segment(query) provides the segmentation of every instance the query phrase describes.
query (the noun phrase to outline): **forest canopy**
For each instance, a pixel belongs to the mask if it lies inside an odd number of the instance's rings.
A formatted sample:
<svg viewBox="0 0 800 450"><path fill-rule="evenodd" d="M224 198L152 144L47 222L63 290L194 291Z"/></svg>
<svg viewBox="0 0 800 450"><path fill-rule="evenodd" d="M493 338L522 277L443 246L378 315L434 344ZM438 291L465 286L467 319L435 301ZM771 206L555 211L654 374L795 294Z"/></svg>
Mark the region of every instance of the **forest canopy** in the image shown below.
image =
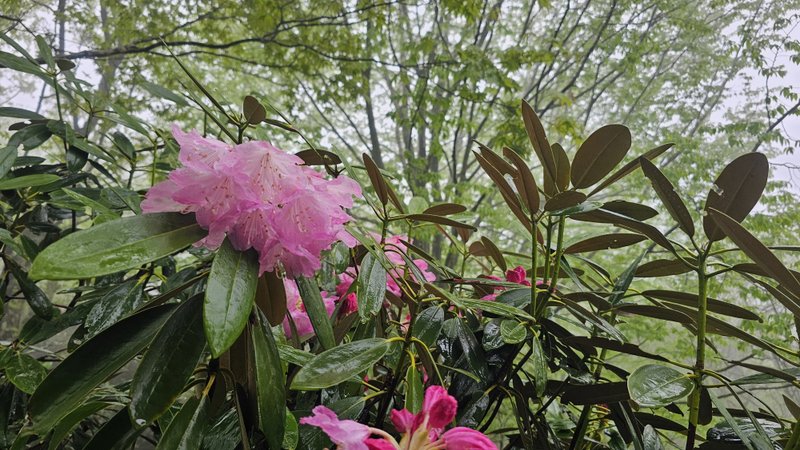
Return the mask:
<svg viewBox="0 0 800 450"><path fill-rule="evenodd" d="M10 0L0 10L0 275L0 448L304 448L375 449L800 448L798 219L800 40L800 1L481 1L210 2L159 0L138 3Z"/></svg>

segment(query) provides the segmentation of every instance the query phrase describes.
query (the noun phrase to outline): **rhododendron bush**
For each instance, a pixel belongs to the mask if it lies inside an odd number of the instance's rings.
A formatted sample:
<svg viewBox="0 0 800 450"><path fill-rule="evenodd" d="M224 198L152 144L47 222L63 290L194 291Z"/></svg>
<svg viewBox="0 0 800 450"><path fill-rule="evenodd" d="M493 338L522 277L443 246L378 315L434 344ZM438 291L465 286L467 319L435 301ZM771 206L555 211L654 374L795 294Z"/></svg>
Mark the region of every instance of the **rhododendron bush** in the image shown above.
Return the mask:
<svg viewBox="0 0 800 450"><path fill-rule="evenodd" d="M768 179L768 158L754 151L735 158L709 185L701 215L689 211L682 192L658 168L659 157L673 146L637 141L623 124L605 125L568 147L551 142L535 111L523 100L518 115L528 140L524 148L493 148L478 142L473 157L490 193L507 216L505 229L483 226L476 208L447 201L419 208L390 164L381 169L367 154L350 162L302 135L302 123L291 123L250 95L237 107L218 100L181 64L200 96L185 92L199 108L205 127L151 125L120 109L105 113L112 144L82 138L66 121L14 110L14 132L0 159L2 208L12 212L0 233L5 271L2 288L27 302L32 314L14 342L4 342L0 356L0 448L67 448L433 450L719 447L725 435L732 448L799 448L800 430L795 420L742 401L750 384L797 380L797 372L754 363L739 364L756 374L733 379L715 370L731 342L739 342L796 368L800 363L795 343L775 343L747 333L738 324L763 318L734 302L709 297L709 290L725 276L738 276L770 292L789 311L800 316L800 280L782 261L792 246L768 248L748 231L746 219L760 198ZM631 341L625 330L655 325L672 327L692 348L693 358L675 358ZM80 103L83 93L65 61L37 64L20 55L12 60L29 74L59 85L65 100ZM633 175L648 179L657 209L630 201L608 188ZM49 140L59 143L53 165L26 154ZM595 253L625 251L624 263L611 268L595 261ZM47 350L57 336L67 339L65 349ZM449 248L442 258L432 254L433 241ZM692 284L674 282L675 274L691 278ZM659 289L641 283L665 278ZM789 409L796 415L800 408L786 396ZM129 166L128 183L117 178ZM68 301L54 304L53 293ZM652 150L630 152L632 145Z"/></svg>

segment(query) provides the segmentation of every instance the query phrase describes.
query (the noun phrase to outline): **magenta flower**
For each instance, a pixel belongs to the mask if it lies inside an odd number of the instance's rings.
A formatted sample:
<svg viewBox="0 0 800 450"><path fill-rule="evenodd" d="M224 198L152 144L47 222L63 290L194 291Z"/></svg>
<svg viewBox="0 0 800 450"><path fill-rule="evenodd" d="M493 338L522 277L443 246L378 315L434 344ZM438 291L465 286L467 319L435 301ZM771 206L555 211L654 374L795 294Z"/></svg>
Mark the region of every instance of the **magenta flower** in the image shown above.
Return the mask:
<svg viewBox="0 0 800 450"><path fill-rule="evenodd" d="M287 307L287 311L296 328L299 339L304 339L314 335L314 330L296 284L293 280L284 279L284 286L286 295ZM328 315L332 315L334 308L334 298L330 297L326 292L322 292L322 299ZM284 320L283 325L284 331L287 337L291 338L293 334L288 315Z"/></svg>
<svg viewBox="0 0 800 450"><path fill-rule="evenodd" d="M411 270L402 255L407 252L407 246L400 241L408 238L404 236L392 236L385 239L384 250L387 259L396 267L388 272L386 290L398 297L402 296L402 291L396 280L406 278L416 281L415 271ZM340 315L346 315L358 310L357 296L355 292L348 293L357 276L354 268L350 268L338 276L339 280L335 291L339 298L337 302L344 302L340 310ZM429 269L428 263L421 259L415 259L411 261L427 282L433 281L437 278ZM380 235L372 234L373 238L380 242Z"/></svg>
<svg viewBox="0 0 800 450"><path fill-rule="evenodd" d="M531 286L531 282L527 278L526 270L522 266L518 266L515 268L507 271L505 275L505 281L518 284L525 286ZM494 301L498 295L498 291L502 291L506 289L501 286L496 286L492 289L496 292L481 297L482 300ZM496 276L490 275L485 278L497 281L502 281L502 279Z"/></svg>
<svg viewBox="0 0 800 450"><path fill-rule="evenodd" d="M328 181L318 172L306 166L300 158L282 151L265 141L252 141L234 146L212 139L204 138L195 131L185 133L175 126L172 133L180 146L179 159L183 166L170 173L168 179L152 187L142 203L142 210L146 213L174 211L195 214L198 224L208 231L208 236L195 244L215 250L228 237L236 250L254 249L259 253L260 273L281 267L290 279L300 275L311 276L321 267L320 254L338 240L352 247L357 241L344 230L344 224L352 219L344 210L353 206L353 197L362 195L356 182L344 176Z"/></svg>
<svg viewBox="0 0 800 450"><path fill-rule="evenodd" d="M421 412L414 414L405 409L392 411L391 420L402 437L399 443L384 431L366 426L350 420L338 420L334 413L323 406L314 407L314 416L301 419L299 423L320 427L340 449L352 450L497 450L497 446L481 432L463 427L456 427L442 433L443 428L454 420L457 409L457 402L442 386L431 386L426 390ZM374 439L371 435L380 436Z"/></svg>

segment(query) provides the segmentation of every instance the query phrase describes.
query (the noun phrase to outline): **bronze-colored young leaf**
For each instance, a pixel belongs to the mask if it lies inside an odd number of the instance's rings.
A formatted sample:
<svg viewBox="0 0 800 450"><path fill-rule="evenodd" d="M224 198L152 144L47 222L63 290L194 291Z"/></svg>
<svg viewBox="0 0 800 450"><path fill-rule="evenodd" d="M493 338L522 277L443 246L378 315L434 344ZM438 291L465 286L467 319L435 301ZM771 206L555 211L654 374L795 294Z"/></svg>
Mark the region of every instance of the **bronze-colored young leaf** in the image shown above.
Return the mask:
<svg viewBox="0 0 800 450"><path fill-rule="evenodd" d="M489 251L481 241L477 241L470 244L468 249L470 254L474 256L489 256Z"/></svg>
<svg viewBox="0 0 800 450"><path fill-rule="evenodd" d="M660 361L668 361L662 356L644 351L638 346L630 343L626 343L611 339L596 337L570 336L562 340L563 342L580 350L585 353L585 347L605 349L632 355Z"/></svg>
<svg viewBox="0 0 800 450"><path fill-rule="evenodd" d="M762 266L758 264L752 263L739 263L732 266L732 270L739 273L745 273L759 276L770 277L770 276ZM795 270L789 269L789 272L798 280L800 280L800 272Z"/></svg>
<svg viewBox="0 0 800 450"><path fill-rule="evenodd" d="M577 191L565 191L555 195L546 202L544 206L544 210L549 212L563 210L580 204L586 200L586 195Z"/></svg>
<svg viewBox="0 0 800 450"><path fill-rule="evenodd" d="M751 276L747 273L739 272L747 279L751 282L761 287L768 292L785 307L797 318L800 318L800 298L797 298L787 291L779 286L777 287L770 284L764 281Z"/></svg>
<svg viewBox="0 0 800 450"><path fill-rule="evenodd" d="M769 167L767 157L760 153L748 153L737 158L725 167L715 182L709 193L705 206L706 210L714 209L723 213L738 222L744 220L761 197L767 182ZM703 219L703 226L706 236L712 241L722 240L726 234L718 228L716 221L706 215Z"/></svg>
<svg viewBox="0 0 800 450"><path fill-rule="evenodd" d="M423 211L423 214L430 214L435 215L444 216L461 213L467 210L465 206L457 204L451 203L441 203L430 207Z"/></svg>
<svg viewBox="0 0 800 450"><path fill-rule="evenodd" d="M480 154L493 166L497 169L497 171L504 175L510 175L512 178L518 175L516 168L504 160L501 156L482 144L478 143L480 150Z"/></svg>
<svg viewBox="0 0 800 450"><path fill-rule="evenodd" d="M342 162L338 155L329 151L311 148L295 153L295 155L303 160L304 164L310 166L338 165Z"/></svg>
<svg viewBox="0 0 800 450"><path fill-rule="evenodd" d="M401 214L405 214L407 212L404 204L397 195L391 184L387 183L385 185L387 189L387 193L390 201L397 209Z"/></svg>
<svg viewBox="0 0 800 450"><path fill-rule="evenodd" d="M570 176L573 186L580 189L589 187L598 182L615 168L627 153L631 145L631 134L627 127L617 124L604 126L592 133L579 148L573 160Z"/></svg>
<svg viewBox="0 0 800 450"><path fill-rule="evenodd" d="M663 307L648 305L640 305L626 304L617 307L617 311L628 314L632 314L642 316L685 324L694 324L694 320L692 316L681 311Z"/></svg>
<svg viewBox="0 0 800 450"><path fill-rule="evenodd" d="M410 220L419 221L439 224L443 225L452 226L458 228L464 228L472 230L477 230L474 226L460 222L444 217L436 215L428 214L410 214L403 216L397 216Z"/></svg>
<svg viewBox="0 0 800 450"><path fill-rule="evenodd" d="M637 277L659 277L683 274L693 270L683 262L678 260L657 259L641 265L637 268L635 275Z"/></svg>
<svg viewBox="0 0 800 450"><path fill-rule="evenodd" d="M608 223L623 227L641 233L660 246L672 252L674 248L667 238L656 228L650 225L617 213L601 209L574 215L571 217L576 220L600 223Z"/></svg>
<svg viewBox="0 0 800 450"><path fill-rule="evenodd" d="M383 205L386 205L388 201L388 191L386 183L377 166L370 156L366 153L362 153L362 159L365 167L376 194Z"/></svg>
<svg viewBox="0 0 800 450"><path fill-rule="evenodd" d="M287 312L285 287L282 279L277 276L274 271L270 272L265 272L258 280L255 301L257 306L265 315L268 321L272 326L276 326L282 323Z"/></svg>
<svg viewBox="0 0 800 450"><path fill-rule="evenodd" d="M767 274L796 296L800 298L800 282L781 262L770 250L743 227L739 223L736 219L714 208L709 208L708 213L722 232L726 235L751 259L762 267Z"/></svg>
<svg viewBox="0 0 800 450"><path fill-rule="evenodd" d="M546 177L554 181L558 178L555 159L550 145L540 120L534 110L524 99L521 104L522 115L525 127L536 154L543 167Z"/></svg>
<svg viewBox="0 0 800 450"><path fill-rule="evenodd" d="M695 231L693 220L687 208L675 190L673 185L665 175L651 162L645 158L641 158L640 163L643 173L650 181L656 193L669 213L683 231L689 236L693 236Z"/></svg>
<svg viewBox="0 0 800 450"><path fill-rule="evenodd" d="M644 158L652 161L672 147L674 143L668 143L654 148L646 152L640 156L630 161L604 180L587 195L590 197L623 178L631 173L641 166L639 164L640 158Z"/></svg>
<svg viewBox="0 0 800 450"><path fill-rule="evenodd" d="M500 251L496 245L489 239L485 237L481 237L481 242L484 248L488 254L495 262L504 273L507 269L507 265L505 259Z"/></svg>
<svg viewBox="0 0 800 450"><path fill-rule="evenodd" d="M534 213L538 211L540 204L538 188L533 176L529 168L525 162L516 152L506 146L503 151L505 157L512 161L518 172L518 176L515 178L515 182L519 179L518 188L519 194L523 201L529 212Z"/></svg>
<svg viewBox="0 0 800 450"><path fill-rule="evenodd" d="M612 233L592 237L575 243L568 246L563 252L570 254L589 252L608 249L614 249L629 246L641 242L647 238L641 234L625 233Z"/></svg>
<svg viewBox="0 0 800 450"><path fill-rule="evenodd" d="M603 209L610 211L641 221L647 220L658 215L658 211L648 206L642 204L621 200L614 200L604 203L602 206Z"/></svg>
<svg viewBox="0 0 800 450"><path fill-rule="evenodd" d="M653 298L667 302L697 308L699 304L698 295L694 293L681 292L666 290L647 290L642 292L643 296ZM744 319L762 321L758 315L749 310L728 302L721 301L713 298L707 298L707 309L711 312Z"/></svg>
<svg viewBox="0 0 800 450"><path fill-rule="evenodd" d="M556 176L555 185L558 191L565 191L569 188L571 168L569 159L563 147L558 143L553 143L551 148L556 164Z"/></svg>
<svg viewBox="0 0 800 450"><path fill-rule="evenodd" d="M244 97L243 106L243 114L248 123L254 125L262 122L266 117L266 110L264 107L255 97L249 95Z"/></svg>
<svg viewBox="0 0 800 450"><path fill-rule="evenodd" d="M513 213L527 229L531 229L532 225L531 219L522 211L521 203L513 190L498 169L491 164L485 157L474 151L476 158L483 169L498 188L503 198Z"/></svg>

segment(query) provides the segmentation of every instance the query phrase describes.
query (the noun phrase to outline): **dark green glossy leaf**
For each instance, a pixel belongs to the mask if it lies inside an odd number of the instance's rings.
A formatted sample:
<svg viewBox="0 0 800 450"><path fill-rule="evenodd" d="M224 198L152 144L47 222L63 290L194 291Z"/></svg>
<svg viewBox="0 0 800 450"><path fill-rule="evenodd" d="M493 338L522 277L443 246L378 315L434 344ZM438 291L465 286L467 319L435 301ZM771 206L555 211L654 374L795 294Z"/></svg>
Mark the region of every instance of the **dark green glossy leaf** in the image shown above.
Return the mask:
<svg viewBox="0 0 800 450"><path fill-rule="evenodd" d="M358 377L358 375L368 370L384 356L390 347L384 339L370 338L343 344L325 351L316 356L297 373L293 381L291 388L295 390L313 390L327 388Z"/></svg>
<svg viewBox="0 0 800 450"><path fill-rule="evenodd" d="M705 206L706 210L716 210L728 216L736 222L741 222L758 202L765 188L769 171L769 162L765 155L753 152L740 156L726 166L714 183L713 187L709 192ZM718 222L713 216L705 215L703 219L703 226L706 236L712 241L722 240L725 235Z"/></svg>
<svg viewBox="0 0 800 450"><path fill-rule="evenodd" d="M0 179L6 176L9 171L17 160L18 151L16 147L11 146L7 146L0 149Z"/></svg>
<svg viewBox="0 0 800 450"><path fill-rule="evenodd" d="M95 226L66 236L45 248L34 261L29 274L32 279L82 279L105 275L137 267L173 253L201 239L206 234L196 223L193 215L184 215L176 213L159 213L124 218Z"/></svg>
<svg viewBox="0 0 800 450"><path fill-rule="evenodd" d="M628 378L627 383L631 399L642 407L661 407L683 398L690 394L695 385L687 375L669 367L653 364L638 367Z"/></svg>
<svg viewBox="0 0 800 450"><path fill-rule="evenodd" d="M424 390L422 379L417 369L410 365L407 370L405 379L406 383L405 401L404 405L406 409L415 414L421 410L423 400Z"/></svg>
<svg viewBox="0 0 800 450"><path fill-rule="evenodd" d="M140 427L151 423L167 410L183 391L185 385L195 369L205 346L202 319L202 304L200 298L192 298L179 306L156 335L141 361L131 383L131 396L130 411L136 425Z"/></svg>
<svg viewBox="0 0 800 450"><path fill-rule="evenodd" d="M112 325L139 307L145 301L143 287L139 285L137 280L133 278L125 282L111 288L108 292L95 302L89 311L84 322L84 326L87 331L87 337L91 337Z"/></svg>
<svg viewBox="0 0 800 450"><path fill-rule="evenodd" d="M33 428L39 435L48 432L54 424L71 411L97 386L117 371L149 344L153 337L174 309L174 305L164 305L146 309L119 322L102 332L79 347L49 373L30 398L28 412L33 422Z"/></svg>
<svg viewBox="0 0 800 450"><path fill-rule="evenodd" d="M334 347L336 343L330 318L322 299L318 285L314 278L298 277L295 280L305 308L308 313L310 321L314 330L315 334L323 349L330 349Z"/></svg>
<svg viewBox="0 0 800 450"><path fill-rule="evenodd" d="M286 378L283 370L279 352L271 331L265 323L265 317L254 325L250 336L255 369L254 374L256 386L256 406L260 428L265 435L270 449L280 450L284 438L286 415L286 392L285 388Z"/></svg>
<svg viewBox="0 0 800 450"><path fill-rule="evenodd" d="M438 307L429 307L418 314L414 322L412 332L414 337L425 343L427 347L433 346L441 331L444 318L444 311Z"/></svg>
<svg viewBox="0 0 800 450"><path fill-rule="evenodd" d="M527 336L527 330L524 324L511 320L503 320L500 325L500 335L505 343L510 344L518 344L525 340Z"/></svg>
<svg viewBox="0 0 800 450"><path fill-rule="evenodd" d="M47 184L60 180L60 176L49 174L37 174L33 175L25 175L13 178L8 178L0 181L0 190L9 190L46 185Z"/></svg>
<svg viewBox="0 0 800 450"><path fill-rule="evenodd" d="M83 450L121 450L131 448L141 431L136 429L133 425L127 408L124 408L119 411L97 431L90 441L83 447Z"/></svg>
<svg viewBox="0 0 800 450"><path fill-rule="evenodd" d="M77 407L60 421L54 428L53 433L49 440L48 446L48 450L56 450L64 439L73 432L74 429L85 419L95 413L111 405L109 402L97 401L91 401Z"/></svg>
<svg viewBox="0 0 800 450"><path fill-rule="evenodd" d="M20 108L12 107L0 107L0 117L4 117L36 120L37 119L45 119L45 117L35 112Z"/></svg>
<svg viewBox="0 0 800 450"><path fill-rule="evenodd" d="M179 412L172 420L162 436L156 448L158 450L194 450L199 449L208 426L210 410L209 400L205 395L199 398L193 396L184 404Z"/></svg>
<svg viewBox="0 0 800 450"><path fill-rule="evenodd" d="M531 347L532 353L530 363L537 396L541 398L545 391L548 379L548 368L547 366L548 358L544 351L544 350L538 337L535 335L531 341ZM501 326L501 334L502 332L502 324Z"/></svg>
<svg viewBox="0 0 800 450"><path fill-rule="evenodd" d="M362 260L357 282L358 294L358 313L362 320L365 320L376 315L383 305L386 291L387 275L386 271L375 256L369 252Z"/></svg>
<svg viewBox="0 0 800 450"><path fill-rule="evenodd" d="M642 443L645 450L663 450L664 448L656 431L651 425L646 425L643 431L642 436Z"/></svg>
<svg viewBox="0 0 800 450"><path fill-rule="evenodd" d="M460 307L483 311L503 317L512 318L520 318L524 320L534 320L527 312L523 310L505 303L482 300L463 298L459 298L453 302Z"/></svg>
<svg viewBox="0 0 800 450"><path fill-rule="evenodd" d="M254 303L258 279L258 258L253 250L242 252L235 250L227 238L223 243L213 261L207 284L203 309L203 322L206 337L213 357L218 357L231 346L241 333L246 324Z"/></svg>
<svg viewBox="0 0 800 450"><path fill-rule="evenodd" d="M4 260L17 282L28 304L36 315L41 318L49 321L53 316L54 309L50 300L46 295L35 283L30 280L25 272L12 260L9 258Z"/></svg>
<svg viewBox="0 0 800 450"><path fill-rule="evenodd" d="M570 175L573 186L580 189L589 187L598 182L615 168L627 153L631 145L631 134L627 127L613 123L600 128L592 133L579 148L574 157Z"/></svg>
<svg viewBox="0 0 800 450"><path fill-rule="evenodd" d="M46 376L47 370L41 363L27 354L19 353L9 359L4 369L6 377L21 391L30 394L34 392L36 388Z"/></svg>

